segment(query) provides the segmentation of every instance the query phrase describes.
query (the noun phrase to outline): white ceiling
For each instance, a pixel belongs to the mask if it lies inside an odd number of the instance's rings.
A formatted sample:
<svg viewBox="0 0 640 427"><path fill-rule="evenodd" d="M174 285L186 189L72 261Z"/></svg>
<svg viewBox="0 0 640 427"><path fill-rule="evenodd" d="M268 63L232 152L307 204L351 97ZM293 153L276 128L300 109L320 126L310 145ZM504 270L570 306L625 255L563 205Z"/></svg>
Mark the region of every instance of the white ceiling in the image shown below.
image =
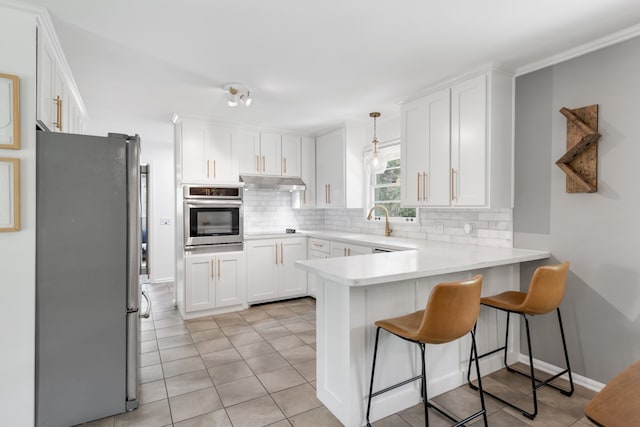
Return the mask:
<svg viewBox="0 0 640 427"><path fill-rule="evenodd" d="M383 118L399 114L399 102L433 83L494 61L515 69L636 24L640 22L640 2L636 0L335 0L22 0L48 9L91 120L111 123L168 124L172 112L252 125L312 133L334 126L345 120L369 120L369 111L382 111ZM255 100L251 108L227 108L222 87L227 82L239 82L249 87Z"/></svg>

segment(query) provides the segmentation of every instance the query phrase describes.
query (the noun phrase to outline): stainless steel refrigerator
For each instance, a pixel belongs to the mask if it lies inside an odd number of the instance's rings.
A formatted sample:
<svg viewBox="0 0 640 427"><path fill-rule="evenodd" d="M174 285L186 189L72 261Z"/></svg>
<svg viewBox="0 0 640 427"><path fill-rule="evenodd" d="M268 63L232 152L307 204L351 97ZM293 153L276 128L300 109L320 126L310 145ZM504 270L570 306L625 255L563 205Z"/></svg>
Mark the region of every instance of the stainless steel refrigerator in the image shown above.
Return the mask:
<svg viewBox="0 0 640 427"><path fill-rule="evenodd" d="M139 138L116 134L103 137L45 132L37 133L36 319L36 425L40 427L68 426L135 409L138 403L137 377L139 350L138 340L140 301L139 276L140 262L139 167L140 146Z"/></svg>

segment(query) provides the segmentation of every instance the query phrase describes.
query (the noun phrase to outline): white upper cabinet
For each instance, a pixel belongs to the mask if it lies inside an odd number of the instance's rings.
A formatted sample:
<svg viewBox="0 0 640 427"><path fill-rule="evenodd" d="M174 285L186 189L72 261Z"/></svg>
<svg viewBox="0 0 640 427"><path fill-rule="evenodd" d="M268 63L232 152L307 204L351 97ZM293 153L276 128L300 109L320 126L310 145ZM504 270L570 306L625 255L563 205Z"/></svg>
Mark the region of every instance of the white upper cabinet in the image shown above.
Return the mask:
<svg viewBox="0 0 640 427"><path fill-rule="evenodd" d="M53 132L78 133L84 133L84 107L81 99L67 65L62 51L59 47L56 36L46 18L38 17L37 40L37 94L36 119L40 127Z"/></svg>
<svg viewBox="0 0 640 427"><path fill-rule="evenodd" d="M450 90L446 89L402 105L401 119L401 161L403 166L404 180L402 187L402 203L406 206L418 207L431 206L448 206L450 202L449 180L450 172L449 154L450 146Z"/></svg>
<svg viewBox="0 0 640 427"><path fill-rule="evenodd" d="M213 124L206 121L191 119L183 119L176 135L178 139L177 143L181 153L181 166L182 183L238 182L238 165L233 146L233 128L222 125Z"/></svg>
<svg viewBox="0 0 640 427"><path fill-rule="evenodd" d="M413 101L403 104L401 111L401 153L405 172L402 178L402 202L404 206L428 207L434 206L511 208L512 156L511 132L512 90L512 75L494 69L456 83Z"/></svg>
<svg viewBox="0 0 640 427"><path fill-rule="evenodd" d="M301 164L300 168L301 178L305 184L306 188L304 191L298 191L293 193L292 198L295 208L308 209L316 208L316 155L315 151L316 147L316 143L315 138L309 137L301 137Z"/></svg>
<svg viewBox="0 0 640 427"><path fill-rule="evenodd" d="M235 143L238 149L239 171L240 174L260 174L262 169L262 162L260 154L260 133L257 131L239 129L236 133Z"/></svg>
<svg viewBox="0 0 640 427"><path fill-rule="evenodd" d="M273 132L261 132L239 129L236 140L239 152L239 168L240 174L283 176L300 177L301 148L301 137Z"/></svg>
<svg viewBox="0 0 640 427"><path fill-rule="evenodd" d="M453 186L451 199L454 206L482 206L486 205L487 161L487 98L486 94L487 86L485 74L474 78L454 86L451 90L451 179Z"/></svg>
<svg viewBox="0 0 640 427"><path fill-rule="evenodd" d="M316 207L321 208L363 208L364 173L363 150L366 144L364 126L349 125L344 128L338 129L316 138Z"/></svg>
<svg viewBox="0 0 640 427"><path fill-rule="evenodd" d="M283 134L281 143L282 169L282 176L299 177L301 176L301 137L293 135Z"/></svg>
<svg viewBox="0 0 640 427"><path fill-rule="evenodd" d="M262 166L262 174L269 175L273 175L277 176L281 175L282 170L281 166L282 162L282 136L280 133L260 132L260 147Z"/></svg>

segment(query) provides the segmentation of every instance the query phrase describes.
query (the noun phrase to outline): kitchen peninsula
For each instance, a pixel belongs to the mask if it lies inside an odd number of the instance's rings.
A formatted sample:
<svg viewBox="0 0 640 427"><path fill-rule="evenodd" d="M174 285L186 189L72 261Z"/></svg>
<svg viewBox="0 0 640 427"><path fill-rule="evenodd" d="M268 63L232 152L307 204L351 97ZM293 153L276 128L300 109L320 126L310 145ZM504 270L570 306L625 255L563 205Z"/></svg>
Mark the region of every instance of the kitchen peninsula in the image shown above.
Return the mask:
<svg viewBox="0 0 640 427"><path fill-rule="evenodd" d="M317 396L343 424L349 427L358 427L365 424L365 414L372 359L376 320L404 315L424 308L430 291L437 283L468 278L479 273L483 275L482 296L509 290L519 290L519 263L549 258L549 252L463 245L428 241L399 242L389 237L387 245L399 249L406 243L405 250L360 256L298 261L296 266L309 272L316 284L317 340ZM428 394L430 398L461 385L466 381L466 368L469 356L470 340L466 337L451 343L438 345L427 345L427 362ZM374 385L376 391L416 375L418 371L420 357L414 345L397 339L389 339L389 334L381 334L379 358ZM418 380L375 398L372 403L372 421L380 419L418 403L420 399ZM494 310L481 310L476 334L479 352L498 347L503 340L505 324L504 316ZM512 320L509 333L509 362L516 360L519 354L519 323ZM484 375L502 368L502 353L482 360L481 371Z"/></svg>

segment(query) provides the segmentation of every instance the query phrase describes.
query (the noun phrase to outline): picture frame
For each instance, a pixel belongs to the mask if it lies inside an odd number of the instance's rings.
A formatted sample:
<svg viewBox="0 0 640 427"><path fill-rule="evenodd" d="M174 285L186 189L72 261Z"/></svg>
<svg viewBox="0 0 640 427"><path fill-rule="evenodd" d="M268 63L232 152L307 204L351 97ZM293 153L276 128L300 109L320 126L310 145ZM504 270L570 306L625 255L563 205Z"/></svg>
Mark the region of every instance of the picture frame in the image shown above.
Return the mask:
<svg viewBox="0 0 640 427"><path fill-rule="evenodd" d="M20 128L19 77L14 75L4 74L0 73L0 149L20 149Z"/></svg>
<svg viewBox="0 0 640 427"><path fill-rule="evenodd" d="M4 158L0 157L0 232L10 232L20 230L20 160L16 158Z"/></svg>

